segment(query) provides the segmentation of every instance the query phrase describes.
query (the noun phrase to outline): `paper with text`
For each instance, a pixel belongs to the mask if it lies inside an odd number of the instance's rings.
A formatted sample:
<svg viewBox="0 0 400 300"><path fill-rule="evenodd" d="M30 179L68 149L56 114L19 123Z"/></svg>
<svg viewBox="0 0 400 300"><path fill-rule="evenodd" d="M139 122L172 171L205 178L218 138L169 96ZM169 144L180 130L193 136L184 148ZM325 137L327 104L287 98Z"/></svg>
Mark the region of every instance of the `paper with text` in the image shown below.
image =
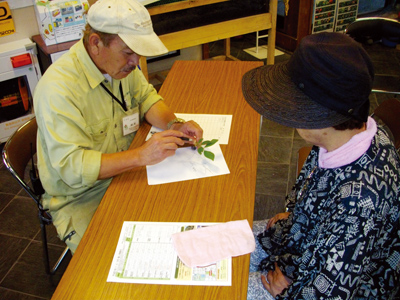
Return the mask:
<svg viewBox="0 0 400 300"><path fill-rule="evenodd" d="M189 268L182 263L174 249L172 242L172 234L214 224L216 223L182 223L140 222L130 222L126 221L123 225L108 277L107 282L135 283L152 284L187 285L222 286L231 286L232 276L232 259L228 258L206 267L199 267Z"/></svg>

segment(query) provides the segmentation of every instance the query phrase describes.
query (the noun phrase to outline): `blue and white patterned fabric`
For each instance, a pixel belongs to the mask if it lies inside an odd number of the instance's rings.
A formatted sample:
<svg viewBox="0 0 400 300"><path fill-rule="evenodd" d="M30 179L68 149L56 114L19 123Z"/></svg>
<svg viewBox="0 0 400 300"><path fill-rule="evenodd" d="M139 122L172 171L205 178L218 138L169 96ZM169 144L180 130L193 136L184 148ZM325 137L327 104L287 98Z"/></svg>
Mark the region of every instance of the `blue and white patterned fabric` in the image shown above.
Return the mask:
<svg viewBox="0 0 400 300"><path fill-rule="evenodd" d="M318 167L318 148L314 147L306 161L293 189L287 198L287 209L292 212L288 219L278 221L271 229L258 235L258 239L265 253L258 270L264 272L273 269L275 260L281 270L294 282L275 299L390 299L396 292L400 285L400 223L399 219L400 209L400 163L398 154L385 132L379 127L370 147L361 157L352 163L339 168L325 169Z"/></svg>

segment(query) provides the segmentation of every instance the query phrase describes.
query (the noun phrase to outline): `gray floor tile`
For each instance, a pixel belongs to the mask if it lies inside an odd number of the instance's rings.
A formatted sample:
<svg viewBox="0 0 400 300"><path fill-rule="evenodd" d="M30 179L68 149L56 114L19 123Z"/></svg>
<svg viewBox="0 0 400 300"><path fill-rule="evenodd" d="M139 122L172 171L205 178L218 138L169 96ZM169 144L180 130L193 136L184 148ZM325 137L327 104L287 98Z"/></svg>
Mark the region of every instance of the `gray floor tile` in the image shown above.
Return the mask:
<svg viewBox="0 0 400 300"><path fill-rule="evenodd" d="M285 126L279 124L270 120L263 118L262 120L262 124L260 134L260 136L268 136L283 137L292 138L295 130L292 128Z"/></svg>
<svg viewBox="0 0 400 300"><path fill-rule="evenodd" d="M289 164L273 163L258 162L257 172L256 187L256 193L259 194L281 196L285 196L287 187L287 182L289 170Z"/></svg>
<svg viewBox="0 0 400 300"><path fill-rule="evenodd" d="M3 168L0 168L0 190L2 193L6 193L15 195L19 193L22 189L20 185L18 184L5 167L1 167ZM2 162L1 161L1 165L4 166Z"/></svg>
<svg viewBox="0 0 400 300"><path fill-rule="evenodd" d="M261 136L259 142L259 148L258 161L263 162L267 162L288 164L290 163L292 147L292 138L271 137L267 136Z"/></svg>
<svg viewBox="0 0 400 300"><path fill-rule="evenodd" d="M4 208L8 205L15 196L14 194L9 194L0 192L0 214Z"/></svg>
<svg viewBox="0 0 400 300"><path fill-rule="evenodd" d="M30 241L29 240L0 234L0 254L1 252L0 261L0 283L4 277L8 272L15 262L27 247Z"/></svg>
<svg viewBox="0 0 400 300"><path fill-rule="evenodd" d="M0 299L7 300L42 300L47 298L37 297L18 292L6 289L0 287Z"/></svg>
<svg viewBox="0 0 400 300"><path fill-rule="evenodd" d="M268 219L274 216L279 213L283 212L285 208L285 197L283 196L265 195L256 194L255 203L254 220L261 220Z"/></svg>
<svg viewBox="0 0 400 300"><path fill-rule="evenodd" d="M14 236L18 237L31 239L34 238L40 229L39 222L37 215L37 210L36 205L31 198L16 196L10 203L2 212L0 215L0 233Z"/></svg>
<svg viewBox="0 0 400 300"><path fill-rule="evenodd" d="M45 273L42 257L42 248L40 243L32 243L7 275L5 279L1 282L0 286L7 289L21 292L43 298L50 299L66 267L68 261L63 262L60 268L62 268L51 277ZM51 246L49 249L51 260L55 262L62 252L64 248Z"/></svg>

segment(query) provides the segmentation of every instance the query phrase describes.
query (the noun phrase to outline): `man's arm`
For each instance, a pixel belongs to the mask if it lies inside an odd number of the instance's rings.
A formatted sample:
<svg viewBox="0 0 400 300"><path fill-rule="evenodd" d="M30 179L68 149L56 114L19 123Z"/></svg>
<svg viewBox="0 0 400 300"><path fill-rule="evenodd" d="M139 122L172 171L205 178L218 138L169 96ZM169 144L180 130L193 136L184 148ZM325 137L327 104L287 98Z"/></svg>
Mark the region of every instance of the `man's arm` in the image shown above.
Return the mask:
<svg viewBox="0 0 400 300"><path fill-rule="evenodd" d="M107 154L103 153L101 157L101 165L98 179L106 179L137 167L159 163L166 158L175 154L176 149L185 143L180 137L191 137L202 138L202 130L198 124L190 121L183 124L181 123L171 127L175 130L166 130L156 134L141 146L137 148L121 152ZM147 121L154 126L163 129L167 129L167 124L176 117L170 108L162 101L158 101L149 109L145 115Z"/></svg>
<svg viewBox="0 0 400 300"><path fill-rule="evenodd" d="M155 164L160 162L166 158L175 154L178 145L182 146L185 142L179 137L188 137L184 133L173 130L167 130L162 132L154 134L153 137L146 142L140 147L121 152L107 154L103 153L101 157L101 164L98 179L106 179L114 176L136 167Z"/></svg>
<svg viewBox="0 0 400 300"><path fill-rule="evenodd" d="M162 129L167 129L167 124L172 120L176 118L176 117L173 111L166 105L164 101L159 101L154 104L151 107L145 114L145 118L147 122L156 127Z"/></svg>
<svg viewBox="0 0 400 300"><path fill-rule="evenodd" d="M167 129L167 126L170 121L176 118L176 117L172 110L162 101L158 101L149 109L145 115L146 120L152 125L158 128L163 129ZM203 131L201 127L197 123L193 121L188 121L184 123L176 123L172 125L170 129L177 130L182 132L189 136L198 140L203 137Z"/></svg>

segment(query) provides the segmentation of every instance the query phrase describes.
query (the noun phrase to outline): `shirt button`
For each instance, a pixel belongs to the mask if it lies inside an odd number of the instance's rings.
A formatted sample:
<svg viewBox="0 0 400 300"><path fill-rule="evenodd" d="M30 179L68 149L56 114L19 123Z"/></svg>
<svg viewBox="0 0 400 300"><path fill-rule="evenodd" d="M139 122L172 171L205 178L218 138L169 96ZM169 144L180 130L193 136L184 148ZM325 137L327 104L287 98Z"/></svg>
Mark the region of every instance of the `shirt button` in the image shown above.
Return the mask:
<svg viewBox="0 0 400 300"><path fill-rule="evenodd" d="M115 128L117 128L117 124L115 124Z"/></svg>

